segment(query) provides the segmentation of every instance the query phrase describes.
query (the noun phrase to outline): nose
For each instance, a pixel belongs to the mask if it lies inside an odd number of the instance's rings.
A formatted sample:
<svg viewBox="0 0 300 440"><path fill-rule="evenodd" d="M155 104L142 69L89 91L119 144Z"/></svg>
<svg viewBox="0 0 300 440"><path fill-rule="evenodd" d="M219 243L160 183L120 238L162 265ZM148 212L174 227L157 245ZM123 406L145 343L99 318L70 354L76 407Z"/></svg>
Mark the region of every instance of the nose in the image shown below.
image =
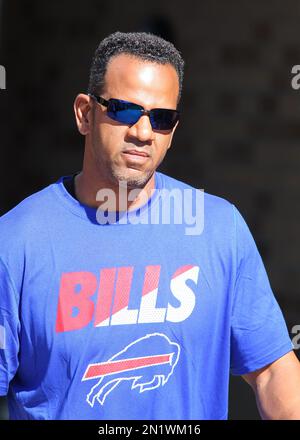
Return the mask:
<svg viewBox="0 0 300 440"><path fill-rule="evenodd" d="M138 139L139 141L144 143L147 142L151 143L154 139L155 134L153 132L149 117L148 115L142 115L136 123L128 128L128 136L134 138Z"/></svg>

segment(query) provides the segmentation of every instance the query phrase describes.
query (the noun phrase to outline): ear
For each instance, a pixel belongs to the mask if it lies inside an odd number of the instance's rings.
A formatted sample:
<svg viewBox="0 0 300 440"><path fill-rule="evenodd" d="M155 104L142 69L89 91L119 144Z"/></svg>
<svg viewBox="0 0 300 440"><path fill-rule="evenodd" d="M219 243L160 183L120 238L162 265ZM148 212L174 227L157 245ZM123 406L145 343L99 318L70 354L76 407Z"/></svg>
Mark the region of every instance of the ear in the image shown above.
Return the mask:
<svg viewBox="0 0 300 440"><path fill-rule="evenodd" d="M87 94L79 93L75 99L73 109L74 107L74 111L77 125L79 131L82 135L86 135L90 132L91 128L92 117L91 106L91 99Z"/></svg>
<svg viewBox="0 0 300 440"><path fill-rule="evenodd" d="M168 147L166 148L169 149L171 147L173 136L177 127L179 123L179 119L176 124L173 128L170 136L169 143Z"/></svg>

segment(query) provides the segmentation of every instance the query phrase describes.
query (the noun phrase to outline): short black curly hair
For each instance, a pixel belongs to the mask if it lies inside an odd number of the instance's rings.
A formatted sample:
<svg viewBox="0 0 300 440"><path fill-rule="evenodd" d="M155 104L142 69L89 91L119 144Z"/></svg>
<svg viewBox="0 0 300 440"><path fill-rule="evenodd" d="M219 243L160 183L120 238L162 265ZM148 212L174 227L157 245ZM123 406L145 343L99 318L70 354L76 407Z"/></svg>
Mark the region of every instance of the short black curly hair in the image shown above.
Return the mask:
<svg viewBox="0 0 300 440"><path fill-rule="evenodd" d="M95 52L93 60L91 65L88 89L88 93L96 94L102 92L104 84L104 78L108 63L112 57L123 53L135 56L146 61L150 61L161 64L171 64L175 69L177 73L179 81L179 90L178 103L181 96L184 70L184 61L179 52L173 44L154 34L142 32L136 32L130 33L116 32L111 34L101 41Z"/></svg>

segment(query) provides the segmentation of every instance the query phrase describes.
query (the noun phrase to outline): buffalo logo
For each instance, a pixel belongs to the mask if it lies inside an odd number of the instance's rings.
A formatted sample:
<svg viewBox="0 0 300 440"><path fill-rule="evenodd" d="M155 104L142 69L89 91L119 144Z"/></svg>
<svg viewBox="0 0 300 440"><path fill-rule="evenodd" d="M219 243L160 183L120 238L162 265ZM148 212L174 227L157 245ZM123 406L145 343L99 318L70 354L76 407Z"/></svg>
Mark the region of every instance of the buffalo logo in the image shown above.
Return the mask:
<svg viewBox="0 0 300 440"><path fill-rule="evenodd" d="M114 355L106 362L89 364L81 381L96 379L100 378L96 384L91 388L86 400L92 408L97 400L102 406L109 393L123 381L132 381L131 389L138 389L140 393L151 390L166 384L173 372L179 358L180 352L180 347L177 343L171 342L166 335L159 333L153 333L136 340Z"/></svg>

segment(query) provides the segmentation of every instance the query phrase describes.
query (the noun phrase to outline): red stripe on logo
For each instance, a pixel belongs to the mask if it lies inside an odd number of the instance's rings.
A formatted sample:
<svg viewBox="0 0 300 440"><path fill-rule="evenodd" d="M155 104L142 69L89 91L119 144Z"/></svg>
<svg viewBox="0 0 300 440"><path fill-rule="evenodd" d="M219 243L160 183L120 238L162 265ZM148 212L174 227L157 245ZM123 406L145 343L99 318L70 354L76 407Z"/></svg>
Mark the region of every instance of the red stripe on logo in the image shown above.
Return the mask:
<svg viewBox="0 0 300 440"><path fill-rule="evenodd" d="M90 364L87 369L83 378L83 380L96 378L102 376L110 374L124 372L130 370L134 370L140 368L162 364L166 364L170 363L171 358L172 354L166 354L162 355L152 356L113 361L111 361L100 363L94 364Z"/></svg>

